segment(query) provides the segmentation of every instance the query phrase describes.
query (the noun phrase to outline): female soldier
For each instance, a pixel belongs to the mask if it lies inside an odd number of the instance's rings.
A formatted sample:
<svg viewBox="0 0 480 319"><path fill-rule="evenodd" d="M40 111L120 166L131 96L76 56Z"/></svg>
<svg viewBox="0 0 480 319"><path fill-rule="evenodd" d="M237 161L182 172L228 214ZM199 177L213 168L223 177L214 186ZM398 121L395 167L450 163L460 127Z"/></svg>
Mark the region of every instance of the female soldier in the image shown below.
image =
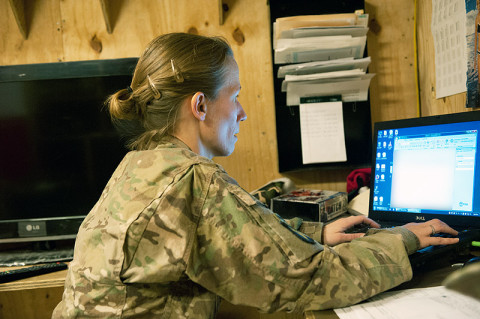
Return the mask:
<svg viewBox="0 0 480 319"><path fill-rule="evenodd" d="M267 312L286 310L300 311L345 306L358 302L410 279L412 274L407 254L427 245L452 243L457 240L430 237L432 230L456 234L454 230L438 220L386 230L371 229L366 236L345 234L345 230L356 224L365 223L378 228L375 222L361 216L342 219L326 226L316 223L296 223L297 231L244 190L217 164L210 159L215 156L227 156L233 152L240 124L247 116L238 99L240 89L239 70L230 47L223 39L176 33L159 36L150 43L138 62L130 87L121 90L109 98L109 109L113 118L137 123L143 131L130 142L131 151L127 154L114 173L97 203L81 225L76 242L74 258L70 265L62 301L54 311L53 318L95 317L124 318L213 318L216 312L220 298Z"/></svg>

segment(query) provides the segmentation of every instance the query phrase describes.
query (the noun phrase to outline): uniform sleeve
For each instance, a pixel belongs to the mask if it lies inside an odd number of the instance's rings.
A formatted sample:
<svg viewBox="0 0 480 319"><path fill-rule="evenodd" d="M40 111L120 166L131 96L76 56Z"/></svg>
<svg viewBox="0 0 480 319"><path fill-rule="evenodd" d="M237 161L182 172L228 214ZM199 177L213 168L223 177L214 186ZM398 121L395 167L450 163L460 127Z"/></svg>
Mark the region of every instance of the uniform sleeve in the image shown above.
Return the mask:
<svg viewBox="0 0 480 319"><path fill-rule="evenodd" d="M254 307L264 312L318 310L351 305L395 286L411 278L412 273L404 243L404 230L380 231L352 242L331 247L324 246L304 233L296 230L278 216L259 203L249 194L234 183L221 176L216 176L210 186L204 205L190 259L187 266L187 274L190 279L232 303Z"/></svg>
<svg viewBox="0 0 480 319"><path fill-rule="evenodd" d="M320 222L304 221L300 218L296 217L294 218L285 220L291 227L303 233L314 240L320 243L323 243L322 234L323 236L323 231L325 224Z"/></svg>

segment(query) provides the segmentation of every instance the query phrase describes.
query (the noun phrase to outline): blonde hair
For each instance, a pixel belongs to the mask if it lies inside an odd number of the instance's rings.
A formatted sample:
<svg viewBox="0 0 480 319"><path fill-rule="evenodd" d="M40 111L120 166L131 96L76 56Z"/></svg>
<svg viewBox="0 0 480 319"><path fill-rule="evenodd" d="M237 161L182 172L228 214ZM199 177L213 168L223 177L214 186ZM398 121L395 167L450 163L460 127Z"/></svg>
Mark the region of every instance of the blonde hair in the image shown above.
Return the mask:
<svg viewBox="0 0 480 319"><path fill-rule="evenodd" d="M110 114L113 120L126 135L130 135L128 143L128 148L139 150L152 148L163 137L173 132L177 115L183 100L197 92L203 92L208 99L214 100L223 84L225 78L227 57L233 57L233 53L229 45L224 39L217 37L208 37L184 33L172 33L159 36L152 41L147 47L136 65L131 84L129 88L119 90L108 98L107 103Z"/></svg>

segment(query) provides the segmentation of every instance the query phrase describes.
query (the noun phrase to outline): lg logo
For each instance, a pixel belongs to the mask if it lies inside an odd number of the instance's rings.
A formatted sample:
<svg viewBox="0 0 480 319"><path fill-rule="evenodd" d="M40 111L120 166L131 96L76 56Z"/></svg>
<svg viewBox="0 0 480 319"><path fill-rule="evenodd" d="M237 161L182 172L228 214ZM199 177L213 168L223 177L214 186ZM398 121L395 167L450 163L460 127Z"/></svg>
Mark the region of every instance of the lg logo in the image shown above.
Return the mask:
<svg viewBox="0 0 480 319"><path fill-rule="evenodd" d="M18 224L18 233L20 237L28 237L45 236L47 235L46 224L44 221L27 221L21 222L21 220Z"/></svg>
<svg viewBox="0 0 480 319"><path fill-rule="evenodd" d="M39 225L35 225L30 224L26 225L26 229L28 232L35 231L36 231L40 230L40 226Z"/></svg>

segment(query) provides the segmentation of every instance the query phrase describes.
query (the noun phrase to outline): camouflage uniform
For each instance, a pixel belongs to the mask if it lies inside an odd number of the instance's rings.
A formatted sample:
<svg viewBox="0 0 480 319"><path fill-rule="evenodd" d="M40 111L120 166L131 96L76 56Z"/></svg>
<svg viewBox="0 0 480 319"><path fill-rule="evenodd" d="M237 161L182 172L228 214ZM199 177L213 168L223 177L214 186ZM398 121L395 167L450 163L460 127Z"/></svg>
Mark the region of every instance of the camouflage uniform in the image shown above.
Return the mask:
<svg viewBox="0 0 480 319"><path fill-rule="evenodd" d="M192 152L178 140L171 138L152 150L129 152L114 173L99 200L81 226L76 241L75 256L69 267L63 299L54 311L53 318L72 318L91 317L114 318L214 318L221 297L233 303L251 306L265 312L284 310L300 311L338 307L353 304L410 279L412 274L407 254L417 248L418 242L413 234L404 228L376 231L361 239L331 247L320 245L322 225L317 223L291 223L301 231L296 230L243 189L217 164Z"/></svg>

